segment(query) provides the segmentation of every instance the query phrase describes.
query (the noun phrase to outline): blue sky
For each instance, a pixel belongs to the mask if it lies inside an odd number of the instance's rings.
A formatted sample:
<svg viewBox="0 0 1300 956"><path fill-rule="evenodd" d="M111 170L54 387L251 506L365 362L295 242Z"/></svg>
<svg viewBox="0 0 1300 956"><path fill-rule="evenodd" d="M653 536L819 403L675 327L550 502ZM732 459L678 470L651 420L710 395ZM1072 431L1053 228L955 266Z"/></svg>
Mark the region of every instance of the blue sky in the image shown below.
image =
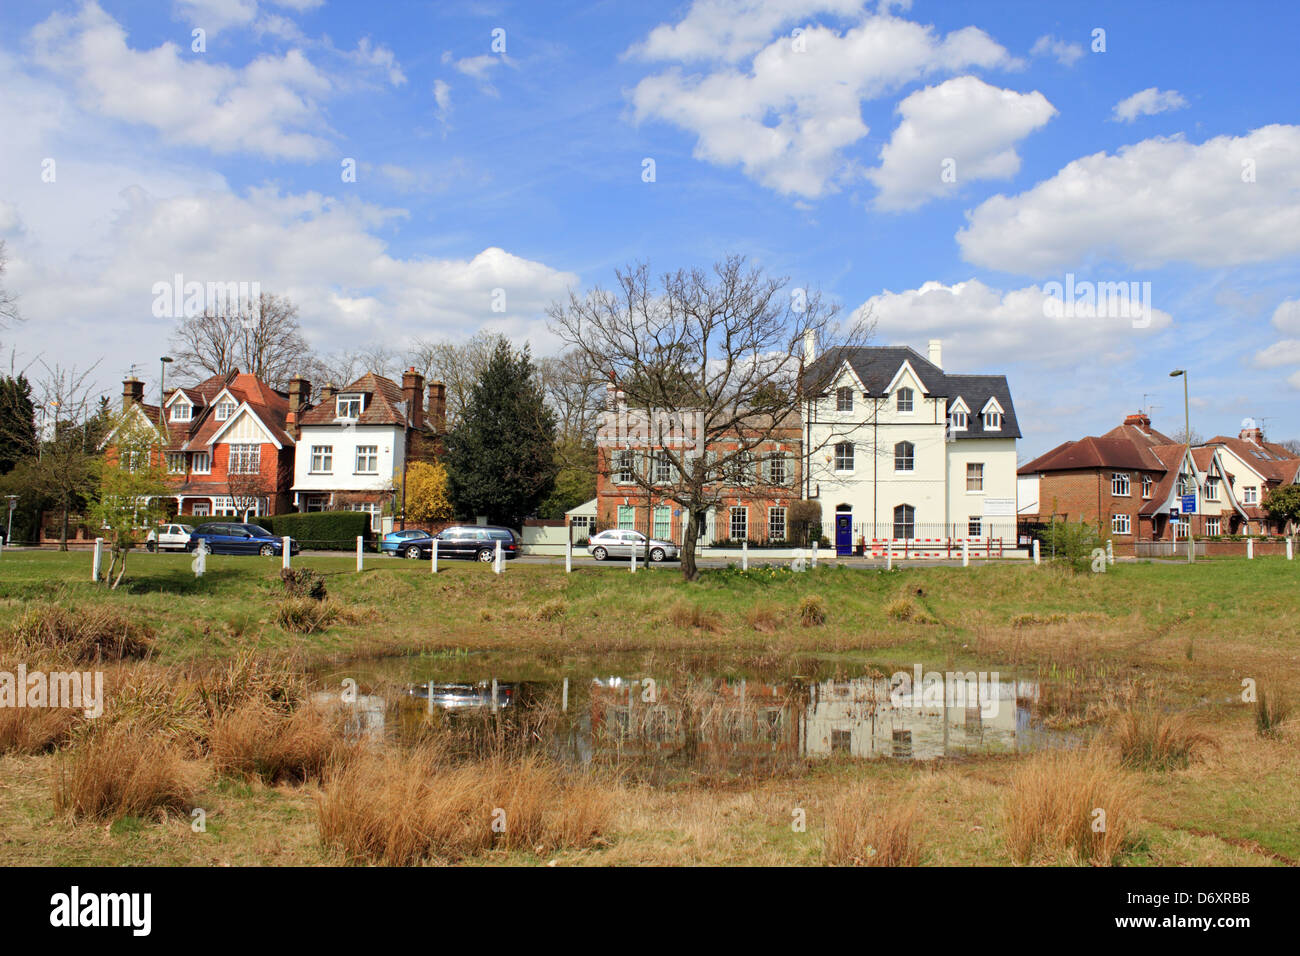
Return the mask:
<svg viewBox="0 0 1300 956"><path fill-rule="evenodd" d="M150 376L174 320L151 314L154 284L178 273L200 281L253 281L294 298L314 345L326 351L499 329L547 353L556 348L541 311L569 288L611 282L615 267L646 258L657 271L743 253L797 285L819 287L847 311L870 309L878 343L924 346L938 336L949 371L1007 373L1020 416L1025 458L1069 438L1107 429L1147 401L1165 432L1182 426L1181 384L1168 370L1189 368L1196 431L1235 434L1245 416L1263 419L1270 438L1300 438L1300 128L1295 5L1284 3L894 3L704 0L673 5L610 3L345 3L316 0L7 4L0 14L0 122L11 138L0 158L0 227L26 323L0 335L19 359L91 364L111 392L132 362ZM1107 313L1048 316L1044 289L1072 281L1151 284L1147 322ZM491 310L495 289L506 291L506 312ZM340 175L344 161L356 161L356 182Z"/></svg>

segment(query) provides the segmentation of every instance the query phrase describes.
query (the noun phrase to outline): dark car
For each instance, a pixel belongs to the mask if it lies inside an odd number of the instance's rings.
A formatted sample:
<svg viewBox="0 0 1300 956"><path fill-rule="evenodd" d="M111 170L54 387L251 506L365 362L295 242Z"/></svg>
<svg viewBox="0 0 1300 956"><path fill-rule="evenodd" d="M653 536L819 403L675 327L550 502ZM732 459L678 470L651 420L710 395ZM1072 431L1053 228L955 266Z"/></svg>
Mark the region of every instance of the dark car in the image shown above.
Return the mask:
<svg viewBox="0 0 1300 956"><path fill-rule="evenodd" d="M512 529L496 526L451 526L437 534L439 557L455 557L472 558L485 562L494 560L498 540L505 558L512 559L519 554L519 541ZM398 553L407 558L430 558L434 537L407 539L402 545Z"/></svg>
<svg viewBox="0 0 1300 956"><path fill-rule="evenodd" d="M193 531L186 546L187 551L194 551L200 541L204 542L209 552L215 554L258 554L269 556L282 554L283 544L281 539L255 524L233 523L209 523L201 525ZM290 555L300 553L300 548L296 540L290 539Z"/></svg>

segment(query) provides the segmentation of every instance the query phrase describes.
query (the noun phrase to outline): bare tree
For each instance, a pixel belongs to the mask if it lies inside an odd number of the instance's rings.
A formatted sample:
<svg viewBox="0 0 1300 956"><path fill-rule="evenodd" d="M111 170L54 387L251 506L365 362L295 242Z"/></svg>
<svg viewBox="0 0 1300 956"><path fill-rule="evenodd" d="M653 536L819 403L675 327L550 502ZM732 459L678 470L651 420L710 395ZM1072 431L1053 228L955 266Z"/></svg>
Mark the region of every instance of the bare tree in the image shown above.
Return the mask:
<svg viewBox="0 0 1300 956"><path fill-rule="evenodd" d="M575 351L569 351L557 356L543 358L538 361L539 378L548 402L556 416L557 433L562 437L590 441L594 440L604 407L606 381L588 367L582 353Z"/></svg>
<svg viewBox="0 0 1300 956"><path fill-rule="evenodd" d="M67 550L70 512L91 485L96 473L98 451L93 442L95 429L93 420L100 409L93 377L96 365L83 370L41 363L44 373L37 386L37 458L29 463L31 483L36 490L55 501L61 512L60 550Z"/></svg>
<svg viewBox="0 0 1300 956"><path fill-rule="evenodd" d="M374 344L362 349L347 349L313 357L307 360L300 371L312 382L314 388L331 383L337 386L345 386L368 372L373 372L399 382L401 373L401 356L397 351L380 344Z"/></svg>
<svg viewBox="0 0 1300 956"><path fill-rule="evenodd" d="M221 308L206 310L203 314L182 319L171 339L179 372L199 378L227 374L236 369L253 374L275 388L284 389L292 376L308 366L312 350L301 329L297 307L286 297L261 292L257 302L246 307L239 303L228 302Z"/></svg>
<svg viewBox="0 0 1300 956"><path fill-rule="evenodd" d="M21 316L17 307L16 299L0 282L0 329L8 328L10 324L21 321ZM0 239L0 279L2 279L6 269L7 259L5 242Z"/></svg>
<svg viewBox="0 0 1300 956"><path fill-rule="evenodd" d="M499 342L505 339L501 334L481 330L465 342L458 343L446 340L416 339L408 350L407 361L425 376L426 381L442 381L446 387L446 414L448 427L452 427L461 417L468 403L474 386L487 366Z"/></svg>
<svg viewBox="0 0 1300 956"><path fill-rule="evenodd" d="M617 289L595 288L582 298L571 290L567 304L555 303L548 309L552 330L571 348L594 378L615 383L624 394L631 421L626 425L607 413L601 440L607 451L598 465L604 475L616 469L641 489L647 503L657 498L678 503L689 516L682 549L682 570L687 581L697 579L696 544L708 511L730 496L770 494L786 480L786 464L774 468L778 448L800 420L807 336L853 344L866 334L862 319L851 329L836 329L837 307L824 304L819 293L789 286L785 278L769 277L740 256L730 256L707 271L697 268L665 274L653 285L647 263L617 271ZM614 452L628 426L641 432L645 422L648 441L636 443L655 458L640 464Z"/></svg>
<svg viewBox="0 0 1300 956"><path fill-rule="evenodd" d="M1300 457L1300 439L1288 439L1277 443L1296 457Z"/></svg>

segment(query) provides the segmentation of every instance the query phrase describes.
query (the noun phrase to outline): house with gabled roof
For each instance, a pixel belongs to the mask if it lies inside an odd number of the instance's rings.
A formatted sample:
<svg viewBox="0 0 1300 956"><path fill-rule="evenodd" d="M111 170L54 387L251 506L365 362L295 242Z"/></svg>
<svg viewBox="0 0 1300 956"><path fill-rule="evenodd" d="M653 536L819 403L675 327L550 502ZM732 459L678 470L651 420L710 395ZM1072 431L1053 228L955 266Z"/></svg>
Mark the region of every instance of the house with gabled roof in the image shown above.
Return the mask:
<svg viewBox="0 0 1300 956"><path fill-rule="evenodd" d="M385 507L394 500L396 481L408 461L436 459L445 433L445 386L440 382L429 382L426 412L424 377L412 368L403 373L401 386L385 376L369 372L340 389L332 383L323 387L315 404L310 404L311 384L300 375L290 381L288 425L297 440L291 492L293 507L301 511L352 510L369 512L373 529L378 531Z"/></svg>
<svg viewBox="0 0 1300 956"><path fill-rule="evenodd" d="M1203 447L1216 449L1226 468L1228 484L1245 511L1244 533L1262 533L1281 530L1269 518L1262 505L1268 491L1280 486L1300 483L1300 457L1284 446L1266 441L1263 432L1252 419L1246 419L1237 437L1215 436L1204 443Z"/></svg>
<svg viewBox="0 0 1300 956"><path fill-rule="evenodd" d="M848 553L865 540L964 539L983 541L998 536L1014 546L1016 536L1016 442L1021 436L1007 379L1002 375L952 373L943 368L940 340L930 340L927 356L905 346L831 348L818 356L812 340L805 342L804 497L821 502L823 526L841 554Z"/></svg>

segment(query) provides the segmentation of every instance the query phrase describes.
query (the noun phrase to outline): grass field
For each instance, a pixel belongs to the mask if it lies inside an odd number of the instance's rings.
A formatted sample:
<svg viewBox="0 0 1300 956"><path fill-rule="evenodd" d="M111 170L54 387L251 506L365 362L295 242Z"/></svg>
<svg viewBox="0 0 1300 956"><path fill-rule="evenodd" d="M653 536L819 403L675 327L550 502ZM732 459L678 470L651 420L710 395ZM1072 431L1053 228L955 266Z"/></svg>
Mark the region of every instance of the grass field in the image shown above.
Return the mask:
<svg viewBox="0 0 1300 956"><path fill-rule="evenodd" d="M335 619L315 634L286 630L278 559L211 557L206 577L195 580L186 555L135 555L124 586L113 594L89 582L88 554L8 552L0 556L0 670L40 664L39 648L16 643L23 624L57 607L86 622L111 613L136 625L154 648L146 663L105 665L126 675L109 687L132 688L146 670L161 686L207 690L197 673L290 657L296 668L328 672L344 662L412 653L444 654L464 677L588 673L613 658L643 663L681 659L723 670L764 671L812 660L827 673L926 668L982 669L1038 678L1052 691L1044 705L1061 721L1096 729L1109 744L1088 751L1103 768L1051 764L1050 754L989 756L919 764L831 760L756 779L719 779L654 788L609 774L584 782L581 800L568 782L537 777L588 817L538 822L537 846L446 844L422 858L490 863L816 863L872 860L937 864L1087 861L1089 855L1060 834L1017 844L1015 821L1043 814L1043 833L1072 808L1028 804L1030 793L1078 790L1100 779L1117 817L1114 864L1293 864L1300 860L1300 729L1292 718L1266 736L1257 733L1257 708L1241 701L1243 679L1253 680L1275 705L1300 697L1300 561L1217 559L1193 564L1119 564L1096 576L1022 564L877 572L853 569L708 571L692 586L671 569L584 568L569 576L556 566L510 564L502 577L477 563L446 562L434 578L427 565L369 556L360 575L351 556L295 559L324 576ZM410 833L449 813L406 765L356 770L353 785L336 769L294 780L217 766L216 730L200 730L174 753L187 800L207 813L207 832L193 833L188 815L164 808L87 818L57 807L52 794L96 740L79 727L42 748L6 746L0 731L0 863L326 863L366 857L345 839L323 842L317 811L349 806L352 822L402 806L428 806ZM1199 735L1204 744L1166 768L1128 757L1164 737L1189 740ZM358 794L408 774L408 788L387 807L357 804ZM1130 726L1131 748L1118 730L1149 699L1159 711L1158 727ZM205 716L230 737L232 713L217 702ZM457 777L468 802L503 798ZM500 753L476 771L478 781L502 774ZM791 829L796 810L806 816L806 829Z"/></svg>

